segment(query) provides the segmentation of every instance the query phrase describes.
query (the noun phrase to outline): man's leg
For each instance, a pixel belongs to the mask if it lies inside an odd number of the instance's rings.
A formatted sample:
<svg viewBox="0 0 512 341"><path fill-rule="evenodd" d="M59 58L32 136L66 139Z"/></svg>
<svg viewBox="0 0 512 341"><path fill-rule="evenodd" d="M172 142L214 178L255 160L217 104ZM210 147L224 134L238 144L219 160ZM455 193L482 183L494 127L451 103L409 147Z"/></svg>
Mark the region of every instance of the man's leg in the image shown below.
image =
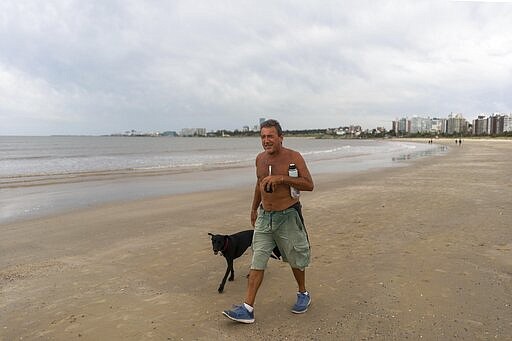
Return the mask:
<svg viewBox="0 0 512 341"><path fill-rule="evenodd" d="M234 307L234 309L224 311L223 314L230 319L238 322L247 323L254 323L254 304L256 295L259 288L263 280L264 270L255 270L251 269L250 271L248 284L247 287L246 298L244 304Z"/></svg>
<svg viewBox="0 0 512 341"><path fill-rule="evenodd" d="M311 298L305 287L305 270L301 270L296 268L292 268L292 271L296 280L298 287L297 297L297 301L293 307L291 311L297 314L305 313L308 309L308 308L311 303Z"/></svg>
<svg viewBox="0 0 512 341"><path fill-rule="evenodd" d="M264 269L266 268L268 260L276 244L273 238L272 229L271 214L266 214L260 209L256 223L252 240L253 256L246 292L246 297L243 304L234 307L234 309L224 311L223 314L227 317L235 321L245 323L254 323L254 305L257 292L263 280L264 274Z"/></svg>
<svg viewBox="0 0 512 341"><path fill-rule="evenodd" d="M305 284L305 270L301 270L296 268L292 268L292 271L296 280L298 287L298 291L303 293L304 292L306 291Z"/></svg>
<svg viewBox="0 0 512 341"><path fill-rule="evenodd" d="M254 307L255 300L257 292L263 280L264 274L264 270L259 270L251 269L249 274L249 278L248 283L246 294L245 303L253 307Z"/></svg>

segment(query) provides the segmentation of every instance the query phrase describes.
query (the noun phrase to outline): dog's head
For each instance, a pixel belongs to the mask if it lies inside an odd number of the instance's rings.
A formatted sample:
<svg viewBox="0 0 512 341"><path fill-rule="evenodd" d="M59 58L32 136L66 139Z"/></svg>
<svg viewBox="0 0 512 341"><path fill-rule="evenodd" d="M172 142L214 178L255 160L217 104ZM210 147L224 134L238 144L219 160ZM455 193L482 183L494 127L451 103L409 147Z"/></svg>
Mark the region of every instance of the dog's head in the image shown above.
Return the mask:
<svg viewBox="0 0 512 341"><path fill-rule="evenodd" d="M223 251L225 246L225 236L223 235L215 235L211 233L208 233L209 236L211 236L212 246L213 251L216 256L218 253Z"/></svg>

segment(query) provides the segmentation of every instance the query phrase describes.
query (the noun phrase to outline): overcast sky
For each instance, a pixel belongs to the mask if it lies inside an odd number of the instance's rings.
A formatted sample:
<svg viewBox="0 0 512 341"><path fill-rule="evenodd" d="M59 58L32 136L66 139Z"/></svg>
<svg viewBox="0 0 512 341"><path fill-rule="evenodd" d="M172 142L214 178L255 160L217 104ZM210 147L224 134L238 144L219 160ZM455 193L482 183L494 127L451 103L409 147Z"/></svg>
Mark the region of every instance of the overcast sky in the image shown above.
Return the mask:
<svg viewBox="0 0 512 341"><path fill-rule="evenodd" d="M323 128L359 124L366 128L381 126L390 129L392 120L398 117L415 115L445 117L452 112L461 113L470 121L483 112L512 112L512 3L505 1L198 1L81 0L50 1L1 0L0 5L0 135L99 134L108 134L127 130L148 131L179 130L190 127L204 127L208 130L236 129L257 124L259 117L278 118L285 129Z"/></svg>

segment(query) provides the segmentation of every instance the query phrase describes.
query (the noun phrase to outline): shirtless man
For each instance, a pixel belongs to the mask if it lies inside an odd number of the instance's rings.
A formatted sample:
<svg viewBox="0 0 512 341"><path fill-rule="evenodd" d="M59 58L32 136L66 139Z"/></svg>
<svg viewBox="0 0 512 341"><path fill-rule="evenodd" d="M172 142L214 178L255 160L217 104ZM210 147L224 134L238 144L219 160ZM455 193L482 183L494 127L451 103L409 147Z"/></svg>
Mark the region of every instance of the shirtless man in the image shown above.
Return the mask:
<svg viewBox="0 0 512 341"><path fill-rule="evenodd" d="M248 323L254 323L254 304L257 292L263 280L265 269L273 248L277 245L280 250L284 260L289 263L298 286L297 301L291 311L298 314L306 312L311 302L311 298L306 289L305 280L305 268L309 265L310 257L310 247L305 227L303 222L299 197L291 197L290 186L302 191L312 191L314 187L313 181L306 164L300 153L282 146L283 138L281 126L276 120L267 120L261 124L260 132L261 140L264 151L256 157L256 172L257 178L251 212L251 223L255 228L253 240L253 256L245 300L243 304L222 312L225 316L237 322ZM288 169L290 164L295 164L298 171L298 177L288 177Z"/></svg>

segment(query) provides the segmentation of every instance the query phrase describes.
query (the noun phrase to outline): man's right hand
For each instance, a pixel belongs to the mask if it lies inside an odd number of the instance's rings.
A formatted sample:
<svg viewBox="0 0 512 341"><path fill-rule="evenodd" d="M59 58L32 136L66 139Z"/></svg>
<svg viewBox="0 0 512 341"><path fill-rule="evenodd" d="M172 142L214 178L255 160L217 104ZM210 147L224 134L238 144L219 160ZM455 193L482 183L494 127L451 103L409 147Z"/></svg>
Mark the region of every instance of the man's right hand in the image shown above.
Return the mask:
<svg viewBox="0 0 512 341"><path fill-rule="evenodd" d="M257 214L258 214L257 210L251 210L251 224L254 228L255 224L255 222L257 218Z"/></svg>

